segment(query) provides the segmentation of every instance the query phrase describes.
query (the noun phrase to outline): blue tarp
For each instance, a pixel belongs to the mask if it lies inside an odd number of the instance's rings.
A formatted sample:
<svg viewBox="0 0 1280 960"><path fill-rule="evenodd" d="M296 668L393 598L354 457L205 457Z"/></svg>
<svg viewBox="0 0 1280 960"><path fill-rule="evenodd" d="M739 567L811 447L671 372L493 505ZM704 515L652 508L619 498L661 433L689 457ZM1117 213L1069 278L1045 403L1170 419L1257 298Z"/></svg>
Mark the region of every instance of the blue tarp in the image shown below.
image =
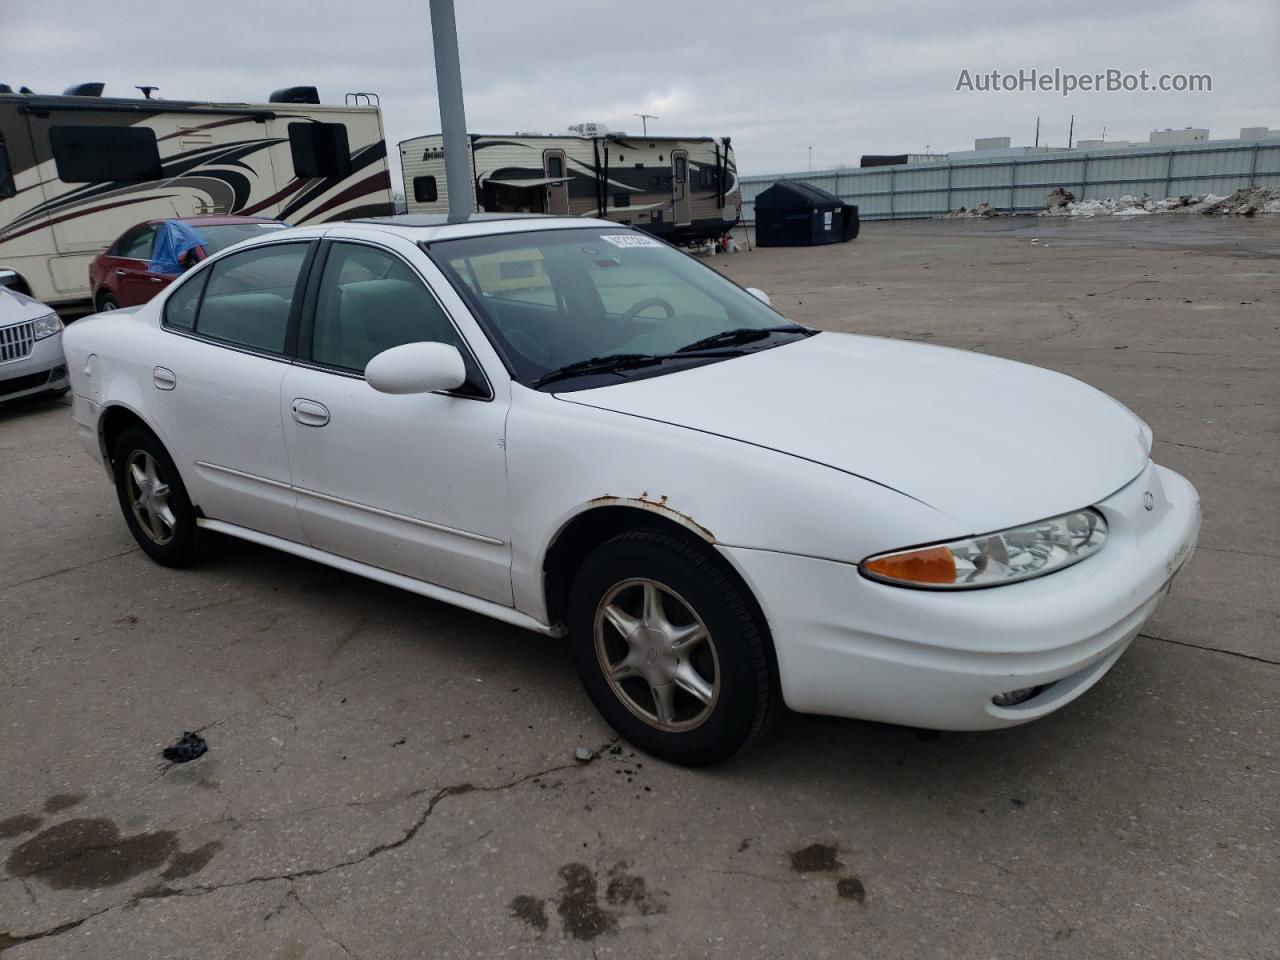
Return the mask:
<svg viewBox="0 0 1280 960"><path fill-rule="evenodd" d="M179 274L183 272L183 268L179 261L182 255L195 248L204 245L205 241L197 231L185 222L170 219L159 226L152 258L148 268L150 272L162 274Z"/></svg>

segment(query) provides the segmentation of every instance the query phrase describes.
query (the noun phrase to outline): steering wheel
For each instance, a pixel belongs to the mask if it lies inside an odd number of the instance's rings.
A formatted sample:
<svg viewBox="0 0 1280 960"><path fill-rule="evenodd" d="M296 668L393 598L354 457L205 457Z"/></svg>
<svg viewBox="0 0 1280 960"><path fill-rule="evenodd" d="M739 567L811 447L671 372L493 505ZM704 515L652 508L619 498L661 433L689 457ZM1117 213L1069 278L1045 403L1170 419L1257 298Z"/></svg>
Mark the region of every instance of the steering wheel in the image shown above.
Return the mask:
<svg viewBox="0 0 1280 960"><path fill-rule="evenodd" d="M668 320L676 314L673 306L665 299L658 297L651 297L641 300L633 305L620 317L619 326L629 323L635 319L639 313L651 307L657 306L664 309Z"/></svg>

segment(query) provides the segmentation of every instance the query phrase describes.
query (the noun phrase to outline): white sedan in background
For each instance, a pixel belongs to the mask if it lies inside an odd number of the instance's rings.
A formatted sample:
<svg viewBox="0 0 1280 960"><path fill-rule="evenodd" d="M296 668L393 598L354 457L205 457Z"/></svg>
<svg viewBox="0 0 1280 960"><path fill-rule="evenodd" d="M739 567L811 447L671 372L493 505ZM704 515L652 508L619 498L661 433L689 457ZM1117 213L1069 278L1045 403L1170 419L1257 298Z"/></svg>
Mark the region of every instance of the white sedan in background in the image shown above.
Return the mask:
<svg viewBox="0 0 1280 960"><path fill-rule="evenodd" d="M1119 402L1070 377L980 354L803 328L695 260L644 234L598 220L490 216L455 224L419 215L288 230L238 245L200 264L148 305L83 319L65 333L77 421L87 450L107 467L132 534L153 559L176 567L194 562L206 530L264 544L546 634L567 633L586 691L609 723L640 748L678 763L709 764L736 752L764 732L784 702L790 709L943 729L1001 728L1041 717L1083 694L1123 653L1193 549L1199 525L1198 495L1185 478L1150 461L1151 430Z"/></svg>

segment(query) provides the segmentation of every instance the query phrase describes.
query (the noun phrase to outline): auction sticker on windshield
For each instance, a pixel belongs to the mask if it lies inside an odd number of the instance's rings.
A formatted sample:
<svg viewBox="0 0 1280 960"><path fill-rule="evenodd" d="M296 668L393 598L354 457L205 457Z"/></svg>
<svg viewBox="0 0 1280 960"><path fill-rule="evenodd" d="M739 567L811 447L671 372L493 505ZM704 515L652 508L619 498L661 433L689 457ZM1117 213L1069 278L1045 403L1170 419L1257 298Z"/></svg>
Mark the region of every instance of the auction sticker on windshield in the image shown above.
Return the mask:
<svg viewBox="0 0 1280 960"><path fill-rule="evenodd" d="M619 248L638 247L662 247L662 243L652 237L636 234L624 234L620 235L601 235L600 239L608 242Z"/></svg>

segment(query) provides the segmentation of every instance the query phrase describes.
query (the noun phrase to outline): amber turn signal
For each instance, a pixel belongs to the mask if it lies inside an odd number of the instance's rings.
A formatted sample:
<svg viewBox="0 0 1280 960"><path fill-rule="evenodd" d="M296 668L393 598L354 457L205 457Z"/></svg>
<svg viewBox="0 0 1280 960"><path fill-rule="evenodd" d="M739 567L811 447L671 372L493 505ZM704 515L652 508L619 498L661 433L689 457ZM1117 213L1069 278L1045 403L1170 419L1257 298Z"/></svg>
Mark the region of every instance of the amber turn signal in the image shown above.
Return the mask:
<svg viewBox="0 0 1280 960"><path fill-rule="evenodd" d="M928 584L954 584L956 579L956 560L951 550L941 546L936 546L874 558L864 563L863 568L865 572L875 577L898 582Z"/></svg>

